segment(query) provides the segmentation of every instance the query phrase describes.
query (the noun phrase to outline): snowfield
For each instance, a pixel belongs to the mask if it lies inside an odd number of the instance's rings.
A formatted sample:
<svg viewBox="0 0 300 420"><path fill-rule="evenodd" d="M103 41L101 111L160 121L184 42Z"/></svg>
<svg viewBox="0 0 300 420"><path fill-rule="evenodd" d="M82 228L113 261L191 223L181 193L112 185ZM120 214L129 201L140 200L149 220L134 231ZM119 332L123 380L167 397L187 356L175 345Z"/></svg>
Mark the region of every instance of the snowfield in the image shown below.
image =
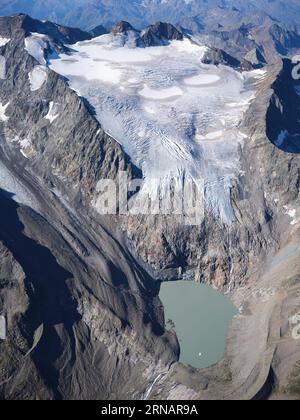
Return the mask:
<svg viewBox="0 0 300 420"><path fill-rule="evenodd" d="M245 137L239 128L243 116L255 94L255 84L264 74L259 71L240 73L228 67L202 64L201 59L207 48L186 39L182 41L172 41L170 45L144 48L133 47L124 41L124 36L109 34L73 45L70 55L62 54L49 60L49 65L53 70L69 79L70 86L80 95L86 98L96 110L97 117L104 129L120 143L136 165L142 168L146 183L143 188L153 193L173 176L180 182L187 177L195 181L204 180L205 200L211 211L224 222L231 223L234 219L230 193L232 182L241 170L239 160L239 146Z"/></svg>

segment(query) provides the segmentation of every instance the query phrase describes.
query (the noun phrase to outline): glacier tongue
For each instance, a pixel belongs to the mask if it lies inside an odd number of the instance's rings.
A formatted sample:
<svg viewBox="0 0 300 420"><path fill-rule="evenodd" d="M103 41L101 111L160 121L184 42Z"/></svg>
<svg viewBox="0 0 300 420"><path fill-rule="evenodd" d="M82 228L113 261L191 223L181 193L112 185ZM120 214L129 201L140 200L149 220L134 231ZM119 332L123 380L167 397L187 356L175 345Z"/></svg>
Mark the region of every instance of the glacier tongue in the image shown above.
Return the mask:
<svg viewBox="0 0 300 420"><path fill-rule="evenodd" d="M255 84L262 75L257 72L240 73L228 67L201 64L201 59L207 48L186 39L182 41L173 41L167 46L143 48L131 48L120 41L117 35L108 34L92 40L79 43L73 46L71 55L62 54L57 58L50 59L50 68L68 78L71 87L90 102L96 111L97 117L103 128L119 142L135 163L143 170L146 186L153 191L172 174L185 175L196 181L204 180L205 201L210 210L225 223L233 223L234 215L231 203L230 191L233 179L237 177L240 170L239 155L239 145L245 137L239 129L243 116L255 94Z"/></svg>

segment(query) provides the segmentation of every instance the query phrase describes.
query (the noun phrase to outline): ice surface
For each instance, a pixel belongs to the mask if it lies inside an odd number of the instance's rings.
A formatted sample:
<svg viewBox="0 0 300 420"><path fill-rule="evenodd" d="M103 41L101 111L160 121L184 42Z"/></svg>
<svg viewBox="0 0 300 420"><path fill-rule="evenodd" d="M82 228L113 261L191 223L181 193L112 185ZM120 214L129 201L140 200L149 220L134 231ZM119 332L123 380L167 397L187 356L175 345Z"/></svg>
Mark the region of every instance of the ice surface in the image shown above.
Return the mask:
<svg viewBox="0 0 300 420"><path fill-rule="evenodd" d="M299 220L299 218L297 218L298 211L295 209L287 207L289 206L284 206L285 214L286 214L292 219L290 223L293 226L297 224Z"/></svg>
<svg viewBox="0 0 300 420"><path fill-rule="evenodd" d="M44 68L46 67L39 65L41 66L35 66L31 72L29 74L29 78L31 87L31 91L35 91L40 89L46 81L47 79L47 68Z"/></svg>
<svg viewBox="0 0 300 420"><path fill-rule="evenodd" d="M51 59L49 65L56 72L68 78L71 88L87 99L94 107L99 121L105 130L121 144L132 159L143 171L145 178L144 189L155 192L159 185L163 185L173 176L180 180L189 177L195 181L204 180L205 188L205 199L209 208L226 223L231 223L234 219L230 193L232 182L241 170L239 159L239 146L245 137L239 128L244 113L255 94L255 85L260 78L264 77L264 72L258 71L240 73L229 67L202 64L201 59L207 48L187 39L183 41L173 41L167 46L143 48L131 48L118 37L110 34L88 41L81 42L72 46L73 51L70 55L62 54L57 58Z"/></svg>

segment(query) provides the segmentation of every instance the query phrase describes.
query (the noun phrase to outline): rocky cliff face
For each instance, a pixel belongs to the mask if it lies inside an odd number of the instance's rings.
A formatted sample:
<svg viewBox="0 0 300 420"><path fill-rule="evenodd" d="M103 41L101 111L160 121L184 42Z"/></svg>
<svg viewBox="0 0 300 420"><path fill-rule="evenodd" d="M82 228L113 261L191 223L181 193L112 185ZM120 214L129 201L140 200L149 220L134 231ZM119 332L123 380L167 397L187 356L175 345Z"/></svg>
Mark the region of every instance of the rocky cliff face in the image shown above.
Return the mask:
<svg viewBox="0 0 300 420"><path fill-rule="evenodd" d="M161 44L159 43L167 42L173 40L183 40L183 34L172 25L167 23L158 22L155 24L150 26L143 32L141 37L145 44L145 46L153 46Z"/></svg>
<svg viewBox="0 0 300 420"><path fill-rule="evenodd" d="M267 69L267 76L256 85L256 95L242 122L246 138L239 151L243 169L230 190L235 216L234 224L227 226L208 213L200 227L184 226L177 218L105 217L97 215L91 205L100 178L116 179L120 170L125 170L134 178L141 175L117 142L105 132L95 117L91 105L69 88L66 80L42 64L25 49L28 17L18 16L13 18L0 18L0 36L8 41L0 49L1 58L0 103L0 176L2 188L0 199L2 217L0 221L0 312L7 320L7 340L0 342L0 397L7 399L31 399L196 398L239 398L270 397L275 383L279 383L278 392L287 384L299 357L299 347L290 335L288 320L297 309L296 295L299 291L299 154L284 149L288 143L275 144L285 127L292 135L298 133L297 112L293 110L298 83L292 79L290 60ZM163 309L158 297L159 284L156 280L179 278L201 281L230 293L242 313L235 320L230 332L226 358L215 368L199 371L178 364L179 345L175 336L165 330ZM62 40L45 31L50 43L42 44L43 58L63 47ZM77 35L61 27L62 33L75 41ZM164 36L173 37L168 28L164 28Z"/></svg>

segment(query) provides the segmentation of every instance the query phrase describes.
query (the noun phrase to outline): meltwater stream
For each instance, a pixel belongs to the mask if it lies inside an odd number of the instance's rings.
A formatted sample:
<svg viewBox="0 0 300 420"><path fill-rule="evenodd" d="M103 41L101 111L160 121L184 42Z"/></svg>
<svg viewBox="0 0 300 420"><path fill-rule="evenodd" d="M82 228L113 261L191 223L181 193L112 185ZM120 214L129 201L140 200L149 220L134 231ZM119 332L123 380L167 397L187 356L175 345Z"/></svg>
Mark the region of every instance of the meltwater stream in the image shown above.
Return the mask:
<svg viewBox="0 0 300 420"><path fill-rule="evenodd" d="M216 363L221 360L224 354L228 329L233 318L238 312L230 300L221 293L208 286L189 281L178 281L174 282L166 282L161 285L160 298L164 306L167 329L174 329L180 342L181 353L180 362L198 368L206 368Z"/></svg>

